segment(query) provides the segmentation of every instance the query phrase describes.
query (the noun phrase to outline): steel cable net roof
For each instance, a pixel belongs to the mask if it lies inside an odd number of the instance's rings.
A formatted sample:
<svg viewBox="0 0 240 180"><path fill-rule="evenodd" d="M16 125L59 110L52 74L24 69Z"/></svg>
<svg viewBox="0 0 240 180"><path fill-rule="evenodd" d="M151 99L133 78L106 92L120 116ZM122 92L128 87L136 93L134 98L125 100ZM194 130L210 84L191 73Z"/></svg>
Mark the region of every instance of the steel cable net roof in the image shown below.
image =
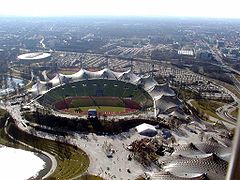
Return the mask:
<svg viewBox="0 0 240 180"><path fill-rule="evenodd" d="M79 70L77 73L70 75L58 74L52 79L48 81L39 81L34 85L32 87L29 91L36 97L37 96L42 95L54 88L58 87L67 83L79 82L80 81L90 80L103 79L120 81L130 83L142 87L152 98L156 103L156 108L161 113L166 111L174 107L179 108L182 103L176 96L175 92L170 88L168 84L158 84L154 78L150 76L140 76L135 74L130 70L123 72L116 72L106 68L99 71L94 72L83 69ZM171 115L176 115L182 114L182 112L178 110ZM167 113L172 112L177 109L172 109L172 111Z"/></svg>
<svg viewBox="0 0 240 180"><path fill-rule="evenodd" d="M149 76L150 77L144 78L141 79L141 83L143 87L146 91L149 91L157 85L159 84L155 81L155 79L154 78Z"/></svg>
<svg viewBox="0 0 240 180"><path fill-rule="evenodd" d="M221 156L225 156L226 154L230 154L231 152L231 148L226 147L217 143L212 142L208 142L206 143L196 144L196 147L201 151L207 153L213 153L221 157Z"/></svg>
<svg viewBox="0 0 240 180"><path fill-rule="evenodd" d="M198 149L193 143L188 143L190 144L186 144L174 146L174 151L172 155L180 155L187 156L200 155L204 153Z"/></svg>
<svg viewBox="0 0 240 180"><path fill-rule="evenodd" d="M189 116L184 113L182 109L178 107L179 108L177 108L173 111L170 113L169 114L169 115L180 118L181 119L185 119L189 117Z"/></svg>
<svg viewBox="0 0 240 180"><path fill-rule="evenodd" d="M154 85L152 89L149 90L149 94L156 99L160 99L163 95L168 96L174 96L176 95L174 91L166 84L156 84L158 85Z"/></svg>
<svg viewBox="0 0 240 180"><path fill-rule="evenodd" d="M227 161L224 160L218 157L217 155L213 154L206 154L208 155L204 155L195 157L188 157L180 156L174 160L164 165L163 169L164 171L168 171L175 175L182 177L187 176L189 175L190 177L195 174L203 173L207 173L206 174L209 179L216 180L222 180L226 175L228 165Z"/></svg>
<svg viewBox="0 0 240 180"><path fill-rule="evenodd" d="M219 157L223 156L227 153L231 153L230 148L225 147L217 143L200 143L195 145L194 143L178 145L174 146L174 151L171 156L166 157L162 157L159 161L162 166L163 171L161 172L155 173L152 175L152 179L160 179L164 180L177 179L201 179L220 180L224 179L226 175L228 164L228 162ZM219 153L219 155L214 154L213 152Z"/></svg>
<svg viewBox="0 0 240 180"><path fill-rule="evenodd" d="M154 173L154 175L152 175L151 179L154 180L206 180L208 179L205 174L195 174L194 176L190 177L180 177L173 174L169 172L160 172L158 173Z"/></svg>
<svg viewBox="0 0 240 180"><path fill-rule="evenodd" d="M47 86L47 82L39 81L37 83L33 85L30 91L34 93L35 94L43 94L48 91L46 90L48 89Z"/></svg>
<svg viewBox="0 0 240 180"><path fill-rule="evenodd" d="M176 96L171 96L163 95L161 98L156 101L156 106L159 111L159 113L163 113L169 111L167 110L172 109L172 111L177 110L175 109L181 108L179 107L183 104L182 103Z"/></svg>

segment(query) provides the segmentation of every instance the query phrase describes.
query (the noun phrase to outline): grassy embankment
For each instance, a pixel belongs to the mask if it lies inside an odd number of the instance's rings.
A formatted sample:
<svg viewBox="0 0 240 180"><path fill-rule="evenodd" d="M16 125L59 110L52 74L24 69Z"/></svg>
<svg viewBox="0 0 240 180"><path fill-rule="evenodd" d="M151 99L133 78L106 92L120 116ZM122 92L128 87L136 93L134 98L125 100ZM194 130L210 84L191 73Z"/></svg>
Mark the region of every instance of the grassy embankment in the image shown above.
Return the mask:
<svg viewBox="0 0 240 180"><path fill-rule="evenodd" d="M12 123L7 129L9 133L22 142L23 142L38 149L42 150L51 154L56 158L57 162L57 167L53 174L47 179L51 180L56 179L70 179L78 176L82 177L76 178L80 180L88 179L97 180L101 180L101 177L90 175L86 175L81 176L88 168L89 164L89 159L85 152L78 148L64 143L49 140L30 135L17 129ZM6 135L4 131L4 124L6 119L7 111L0 109L0 118L1 116L0 122L1 126L0 127L0 144L16 148L27 150L32 150L27 147L15 142Z"/></svg>
<svg viewBox="0 0 240 180"><path fill-rule="evenodd" d="M3 129L7 116L7 112L5 110L1 109L0 110L0 144L5 145L11 146L12 142L10 140L4 132L4 129Z"/></svg>
<svg viewBox="0 0 240 180"><path fill-rule="evenodd" d="M79 176L87 170L89 163L89 159L85 152L84 152L76 147L63 143L57 141L53 141L46 139L40 138L26 133L18 129L14 124L10 124L8 128L8 132L15 138L20 141L25 143L31 146L51 154L56 158L57 162L57 167L54 172L48 179L70 179Z"/></svg>
<svg viewBox="0 0 240 180"><path fill-rule="evenodd" d="M203 115L206 114L208 116L210 116L224 121L224 119L220 117L216 114L216 109L223 106L224 104L224 103L216 101L210 100L192 100L191 103L196 109L199 113Z"/></svg>
<svg viewBox="0 0 240 180"><path fill-rule="evenodd" d="M216 109L223 106L224 104L224 102L217 101L205 99L199 99L198 100L199 96L196 92L192 92L191 90L181 89L179 95L180 98L186 101L191 100L191 103L194 108L198 111L200 116L205 118L206 120L210 122L209 118L207 117L209 116L225 121L223 118L219 117L216 113Z"/></svg>
<svg viewBox="0 0 240 180"><path fill-rule="evenodd" d="M231 112L231 116L235 117L236 119L238 116L239 108L236 108L235 110Z"/></svg>

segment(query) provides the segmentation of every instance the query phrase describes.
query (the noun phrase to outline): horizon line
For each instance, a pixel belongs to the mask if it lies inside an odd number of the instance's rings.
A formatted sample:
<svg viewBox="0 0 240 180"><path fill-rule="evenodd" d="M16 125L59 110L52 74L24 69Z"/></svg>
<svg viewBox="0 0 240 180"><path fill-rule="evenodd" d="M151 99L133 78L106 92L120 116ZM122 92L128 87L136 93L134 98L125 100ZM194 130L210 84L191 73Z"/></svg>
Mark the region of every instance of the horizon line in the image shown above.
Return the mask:
<svg viewBox="0 0 240 180"><path fill-rule="evenodd" d="M240 20L240 17L216 17L198 16L169 16L159 15L153 16L155 15L150 16L144 15L54 15L44 16L46 15L41 16L23 15L1 15L0 13L0 18L124 18L122 19L131 18L137 18L156 19L185 19L183 20L190 19L194 19L213 20Z"/></svg>

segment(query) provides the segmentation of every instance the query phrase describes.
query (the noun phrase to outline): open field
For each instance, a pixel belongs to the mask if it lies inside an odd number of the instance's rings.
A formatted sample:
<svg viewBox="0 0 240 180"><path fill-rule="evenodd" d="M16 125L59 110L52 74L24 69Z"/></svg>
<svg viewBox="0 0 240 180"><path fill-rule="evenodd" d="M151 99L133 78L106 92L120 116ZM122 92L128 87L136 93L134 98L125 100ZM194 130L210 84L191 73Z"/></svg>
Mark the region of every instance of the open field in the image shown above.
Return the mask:
<svg viewBox="0 0 240 180"><path fill-rule="evenodd" d="M231 116L235 117L236 119L238 116L239 108L236 108L235 110L231 112Z"/></svg>
<svg viewBox="0 0 240 180"><path fill-rule="evenodd" d="M210 100L192 100L191 103L197 110L198 111L205 114L209 116L211 116L218 119L223 120L222 118L217 115L215 111L216 111L216 109L224 105L224 103L216 101Z"/></svg>
<svg viewBox="0 0 240 180"><path fill-rule="evenodd" d="M58 102L55 104L55 108L59 110L64 109L74 108L85 107L94 106L99 107L103 106L116 107L120 107L134 109L141 109L141 106L136 102L132 100L128 99L124 99L116 97L100 97L87 96L83 97L69 97L63 100Z"/></svg>
<svg viewBox="0 0 240 180"><path fill-rule="evenodd" d="M7 113L7 111L3 109L0 109L0 117L4 117Z"/></svg>
<svg viewBox="0 0 240 180"><path fill-rule="evenodd" d="M71 103L70 101L69 107L72 108L84 107L93 106L99 107L99 109L101 109L100 106L105 106L105 107L109 106L114 107L125 107L125 105L124 101L119 98L111 97L79 97L77 98L72 98Z"/></svg>

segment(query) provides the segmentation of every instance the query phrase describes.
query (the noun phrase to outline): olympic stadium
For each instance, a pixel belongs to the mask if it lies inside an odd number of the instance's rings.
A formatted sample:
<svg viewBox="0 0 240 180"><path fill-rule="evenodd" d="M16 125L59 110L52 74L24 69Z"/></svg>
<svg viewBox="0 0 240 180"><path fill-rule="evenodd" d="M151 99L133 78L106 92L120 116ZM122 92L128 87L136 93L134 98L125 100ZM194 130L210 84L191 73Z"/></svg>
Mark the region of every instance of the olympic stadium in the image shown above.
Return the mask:
<svg viewBox="0 0 240 180"><path fill-rule="evenodd" d="M83 69L79 70L77 73L70 75L58 74L52 79L48 81L39 81L35 84L32 87L29 91L38 101L41 104L62 112L73 114L79 113L82 114L86 113L87 109L95 108L99 111L111 115L130 114L141 111L150 111L154 112L154 116L158 116L160 114L164 114L186 118L182 109L182 103L176 96L174 90L170 88L168 84L158 84L154 78L150 76L142 76L134 74L131 70L123 72L116 72L106 68L102 70L94 72Z"/></svg>
<svg viewBox="0 0 240 180"><path fill-rule="evenodd" d="M90 159L94 157L94 166L87 158L84 172L88 165L91 170L95 165L95 160L102 167L106 168L106 161L112 162L111 158L119 156L111 154L110 150L113 146L117 149L123 148L124 156L129 158L129 152L146 152L151 150L158 158L153 161L161 168L156 171L147 171L152 165L147 166L145 159L137 158L141 155L136 155L134 158L141 164L145 163L144 168L144 176L151 179L215 179L219 180L226 176L228 164L231 153L231 149L228 130L224 127L217 127L218 132L213 135L212 131L216 131L215 126L205 122L192 121L192 116L187 113L185 104L177 96L174 90L166 83L160 84L151 76L138 75L129 70L122 72L117 72L107 68L95 72L83 69L71 75L57 73L48 80L44 81L38 80L29 91L33 99L30 103L34 103L36 106L40 104L44 107L41 113L41 107L36 111L39 113L31 112L23 115L27 119L23 123L42 132L48 132L54 136L57 134L64 136L68 133L77 132L87 133L88 135L81 134L77 135L79 147L89 155ZM161 138L161 146L153 140L149 139L151 126L155 132L156 138ZM136 162L125 159L125 163L117 161L120 165L131 163L126 168L138 169ZM89 118L89 110L96 109L98 118ZM116 169L112 172L121 174L122 172L118 170L119 164L112 164ZM171 130L171 124L174 120L178 128ZM158 149L163 149L164 155L158 154L154 150ZM127 144L127 148L123 146L119 148L119 142ZM91 138L97 141L92 141L85 140L86 136ZM129 137L136 138L133 144ZM51 111L49 114L45 113L50 111L43 111L49 108ZM69 114L78 116L81 118L68 116ZM138 130L139 125L143 127L143 130ZM96 174L97 170L93 169L92 173ZM111 138L111 144L107 144L106 140L110 141ZM105 119L104 114L111 117ZM101 148L97 142L103 143ZM165 126L162 122L167 121ZM143 139L142 136L149 136ZM136 176L133 173L129 176ZM88 114L88 118L83 117ZM97 151L99 153L95 159ZM140 142L136 139L141 138ZM9 132L13 131L11 127ZM206 142L202 141L206 138ZM170 118L173 116L177 118Z"/></svg>

